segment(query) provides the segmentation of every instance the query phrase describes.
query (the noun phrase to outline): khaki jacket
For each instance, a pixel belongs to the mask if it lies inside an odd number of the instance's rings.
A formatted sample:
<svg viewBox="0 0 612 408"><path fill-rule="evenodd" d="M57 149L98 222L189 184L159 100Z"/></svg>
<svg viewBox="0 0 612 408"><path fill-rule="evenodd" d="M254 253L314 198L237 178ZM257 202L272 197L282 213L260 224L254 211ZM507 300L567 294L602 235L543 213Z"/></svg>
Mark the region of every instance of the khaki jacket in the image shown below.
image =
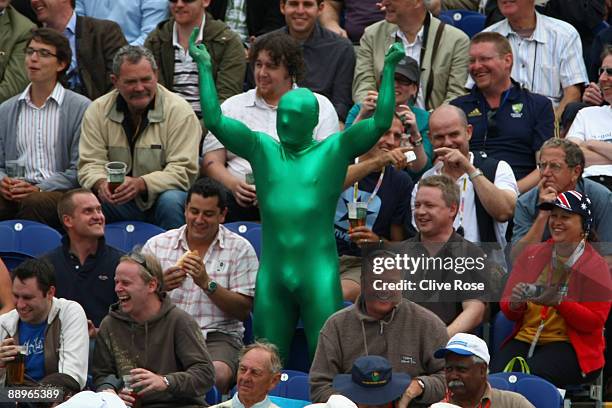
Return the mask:
<svg viewBox="0 0 612 408"><path fill-rule="evenodd" d="M188 103L182 98L158 84L154 106L148 113L148 125L140 134L135 142L133 155L129 145L128 138L122 125L124 114L117 110L116 104L119 93L116 89L94 101L86 111L83 119L79 146L78 179L83 187L91 189L97 181L107 177L104 165L110 161L121 161L127 163L127 171L133 177L142 177L146 183L147 194L136 197L135 202L141 210L147 210L153 206L159 194L171 188L186 191L195 180L198 172L198 150L202 133L197 117Z"/></svg>
<svg viewBox="0 0 612 408"><path fill-rule="evenodd" d="M427 110L432 110L440 105L466 93L465 85L468 77L468 59L469 39L466 34L454 27L446 25L441 36L435 59L432 64L433 46L437 30L441 22L432 15L427 37L427 44L421 68L421 82L423 93L427 88L428 79L432 70L434 82L430 98L425 100ZM364 99L368 91L377 89L376 84L380 77L384 63L385 53L395 41L395 34L398 29L397 25L382 21L365 28L357 54L357 59L353 84L353 100L359 103Z"/></svg>
<svg viewBox="0 0 612 408"><path fill-rule="evenodd" d="M30 38L30 30L36 26L33 23L10 6L10 5L4 10L4 14L0 18L0 103L23 91L29 82L25 70L25 47Z"/></svg>

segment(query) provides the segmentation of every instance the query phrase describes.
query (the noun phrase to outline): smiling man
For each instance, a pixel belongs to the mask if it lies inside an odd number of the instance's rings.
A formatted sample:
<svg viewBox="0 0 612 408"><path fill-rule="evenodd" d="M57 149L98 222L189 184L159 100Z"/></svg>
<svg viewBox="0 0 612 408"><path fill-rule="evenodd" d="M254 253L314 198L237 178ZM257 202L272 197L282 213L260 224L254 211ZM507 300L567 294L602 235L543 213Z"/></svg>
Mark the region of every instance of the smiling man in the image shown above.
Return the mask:
<svg viewBox="0 0 612 408"><path fill-rule="evenodd" d="M87 379L88 341L86 318L82 308L76 302L55 297L55 278L52 266L46 262L35 258L24 262L13 271L12 290L16 305L15 309L0 316L0 386L6 386L6 364L14 360L18 352L16 345L26 346L27 352L25 363L25 378L30 384L35 383L61 386L66 394L79 392L85 385Z"/></svg>
<svg viewBox="0 0 612 408"><path fill-rule="evenodd" d="M234 379L238 368L238 358L244 332L243 321L247 319L252 307L257 269L259 265L253 248L247 240L220 225L224 221L227 210L226 192L221 184L209 178L197 180L187 194L185 213L186 225L166 232L147 240L143 250L155 256L164 268L164 280L171 301L195 318L203 334L215 368L216 386L222 392L226 392Z"/></svg>
<svg viewBox="0 0 612 408"><path fill-rule="evenodd" d="M257 39L249 51L249 59L253 66L256 88L235 96L225 101L221 106L223 114L241 121L254 131L264 132L279 140L276 127L277 113L277 106L281 97L292 89L302 79L304 72L304 63L300 43L283 33L271 33ZM202 173L219 181L232 193L228 198L228 215L226 221L260 220L259 210L257 206L256 187L246 176L253 173L248 161L226 149L213 134L209 132L204 141L203 148ZM319 107L318 123L313 132L313 139L320 141L339 131L338 117L331 102L323 95L315 94Z"/></svg>
<svg viewBox="0 0 612 408"><path fill-rule="evenodd" d="M94 191L102 203L104 213L108 222L127 220L145 221L159 225L165 229L177 228L184 223L183 211L186 191L196 178L198 151L201 135L201 127L193 110L185 100L157 83L157 65L150 51L143 47L125 45L114 57L112 80L116 89L93 102L84 117L79 152L78 176L81 185ZM127 164L127 174L123 183L111 193L104 165L110 161L120 161Z"/></svg>
<svg viewBox="0 0 612 408"><path fill-rule="evenodd" d="M213 19L210 14L205 12L211 0L170 0L169 5L171 18L161 23L150 33L145 42L145 46L151 50L158 64L159 70L159 82L170 90L184 97L191 105L197 115L201 118L201 110L199 100L199 80L196 65L188 52L188 44L191 33L195 27L200 28L200 35L197 41L206 45L214 57L214 72L216 88L221 101L242 92L246 64L244 48L238 35L231 30L224 22Z"/></svg>
<svg viewBox="0 0 612 408"><path fill-rule="evenodd" d="M98 391L106 390L115 392L132 407L135 401L133 393L124 386L123 376L130 375L133 389L138 392L137 397L144 407L173 407L194 408L203 406L204 394L214 385L214 372L204 339L196 323L190 315L173 304L165 293L161 266L153 256L136 251L122 257L115 273L115 290L120 301L111 307L110 313L102 322L94 350L93 369L94 383Z"/></svg>
<svg viewBox="0 0 612 408"><path fill-rule="evenodd" d="M555 109L556 116L560 117L567 104L574 101L580 101L582 89L589 82L583 58L580 36L574 27L567 22L538 13L535 8L535 0L497 0L498 7L505 19L486 28L485 31L497 32L507 38L511 45L515 60L512 70L512 76L523 87L532 92L543 95L550 99Z"/></svg>
<svg viewBox="0 0 612 408"><path fill-rule="evenodd" d="M510 42L499 33L482 32L472 38L469 50L469 72L475 83L469 94L455 99L451 103L463 110L472 129L472 136L470 140L470 149L478 155L482 153L496 159L505 161L512 167L520 192L524 192L535 186L540 177L536 167L536 153L545 141L553 136L554 116L551 102L543 96L530 92L512 79L511 74L515 62Z"/></svg>
<svg viewBox="0 0 612 408"><path fill-rule="evenodd" d="M355 63L355 54L352 45L349 40L321 26L317 21L324 7L323 0L281 0L280 5L281 13L284 15L286 26L278 31L286 33L299 42L302 48L306 70L304 78L300 81L298 85L308 88L329 98L343 123L352 104L351 89Z"/></svg>
<svg viewBox="0 0 612 408"><path fill-rule="evenodd" d="M86 98L64 88L60 83L70 63L71 51L67 40L63 35L46 28L33 30L33 36L25 49L25 67L30 83L22 94L13 97L0 106L0 220L17 218L33 220L45 223L57 229L61 229L61 224L57 216L56 207L63 192L78 186L76 171L81 122L85 111L90 103ZM18 159L24 168L23 175L12 174L7 163Z"/></svg>
<svg viewBox="0 0 612 408"><path fill-rule="evenodd" d="M90 336L93 337L103 318L107 315L110 305L116 302L117 298L114 289L114 273L122 253L116 249L105 244L104 237L105 218L102 212L101 205L97 198L91 191L84 189L75 189L64 194L58 203L57 212L66 232L61 245L44 256L54 266L56 275L56 294L61 297L78 302L84 309L90 325Z"/></svg>

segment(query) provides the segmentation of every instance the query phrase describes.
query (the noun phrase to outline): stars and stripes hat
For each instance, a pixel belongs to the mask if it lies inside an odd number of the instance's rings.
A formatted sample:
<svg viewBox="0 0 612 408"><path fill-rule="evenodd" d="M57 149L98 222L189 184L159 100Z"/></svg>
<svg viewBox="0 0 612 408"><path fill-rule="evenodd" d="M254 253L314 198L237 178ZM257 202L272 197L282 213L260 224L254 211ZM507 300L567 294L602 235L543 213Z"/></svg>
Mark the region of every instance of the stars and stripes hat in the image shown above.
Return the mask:
<svg viewBox="0 0 612 408"><path fill-rule="evenodd" d="M557 196L554 202L546 202L539 205L539 208L546 211L551 210L555 207L558 207L564 210L573 213L578 214L582 217L583 225L583 229L587 235L590 231L592 226L593 220L591 201L587 195L574 190L570 190L561 193Z"/></svg>

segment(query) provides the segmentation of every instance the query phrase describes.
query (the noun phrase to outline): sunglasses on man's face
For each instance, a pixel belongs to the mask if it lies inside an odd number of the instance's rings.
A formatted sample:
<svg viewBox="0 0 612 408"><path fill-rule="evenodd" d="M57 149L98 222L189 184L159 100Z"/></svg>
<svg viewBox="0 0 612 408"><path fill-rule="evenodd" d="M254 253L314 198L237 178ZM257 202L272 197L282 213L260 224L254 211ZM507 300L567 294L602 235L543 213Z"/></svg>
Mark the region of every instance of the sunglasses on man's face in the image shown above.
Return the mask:
<svg viewBox="0 0 612 408"><path fill-rule="evenodd" d="M612 67L600 67L598 71L599 76L600 76L605 72L608 77L612 77Z"/></svg>

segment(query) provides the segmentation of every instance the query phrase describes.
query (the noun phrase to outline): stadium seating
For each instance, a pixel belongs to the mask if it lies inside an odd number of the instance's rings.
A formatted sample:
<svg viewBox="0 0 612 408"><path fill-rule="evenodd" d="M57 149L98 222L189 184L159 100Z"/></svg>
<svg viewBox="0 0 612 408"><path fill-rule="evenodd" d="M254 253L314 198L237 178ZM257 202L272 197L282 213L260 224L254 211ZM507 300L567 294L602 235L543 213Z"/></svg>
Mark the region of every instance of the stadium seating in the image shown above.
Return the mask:
<svg viewBox="0 0 612 408"><path fill-rule="evenodd" d="M512 391L516 392L524 396L537 408L559 408L562 404L562 398L557 388L551 383L540 377L533 375L514 372L508 373L497 373L489 375L489 381L493 388Z"/></svg>
<svg viewBox="0 0 612 408"><path fill-rule="evenodd" d="M222 224L231 231L238 234L242 236L250 242L254 249L259 259L261 251L261 237L262 235L261 224L256 223L252 222L241 221L237 222Z"/></svg>
<svg viewBox="0 0 612 408"><path fill-rule="evenodd" d="M484 29L486 17L484 15L474 11L464 10L448 10L440 12L439 19L458 28L465 32L470 38Z"/></svg>
<svg viewBox="0 0 612 408"><path fill-rule="evenodd" d="M161 233L165 232L165 230L158 226L144 222L136 221L123 221L105 225L105 239L107 244L125 252L130 252L136 245L143 245L150 238Z"/></svg>
<svg viewBox="0 0 612 408"><path fill-rule="evenodd" d="M55 248L61 244L61 234L54 229L44 224L33 221L23 220L9 220L0 222L0 252L19 254L32 257L38 257Z"/></svg>

